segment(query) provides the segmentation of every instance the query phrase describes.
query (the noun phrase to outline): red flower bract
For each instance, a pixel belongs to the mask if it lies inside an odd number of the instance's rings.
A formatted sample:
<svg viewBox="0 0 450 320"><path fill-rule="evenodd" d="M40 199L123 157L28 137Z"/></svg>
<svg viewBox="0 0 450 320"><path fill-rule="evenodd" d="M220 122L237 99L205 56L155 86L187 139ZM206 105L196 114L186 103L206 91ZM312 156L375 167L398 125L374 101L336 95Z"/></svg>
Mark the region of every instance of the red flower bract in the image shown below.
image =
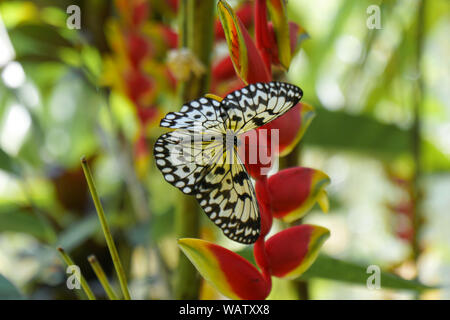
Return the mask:
<svg viewBox="0 0 450 320"><path fill-rule="evenodd" d="M266 250L268 258L270 262L271 272L274 276L281 277L297 277L307 269L311 265L318 253L318 250L322 244L329 236L329 231L325 228L312 225L304 224L298 226L292 227L284 230L271 237L266 243Z"/></svg>
<svg viewBox="0 0 450 320"><path fill-rule="evenodd" d="M314 204L317 200L326 212L325 206L326 196L324 188L329 184L330 180L328 176L321 171L309 168L299 167L295 167L282 170L272 176L268 180L268 193L270 196L271 209L274 217L283 219L290 222L302 217Z"/></svg>

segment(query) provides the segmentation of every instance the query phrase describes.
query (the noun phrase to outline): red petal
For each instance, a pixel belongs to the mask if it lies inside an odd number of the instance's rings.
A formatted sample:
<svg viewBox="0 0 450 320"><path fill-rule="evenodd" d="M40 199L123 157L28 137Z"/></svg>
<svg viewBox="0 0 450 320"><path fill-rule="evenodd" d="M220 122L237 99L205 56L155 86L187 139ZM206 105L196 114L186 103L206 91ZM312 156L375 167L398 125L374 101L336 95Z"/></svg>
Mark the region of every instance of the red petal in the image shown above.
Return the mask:
<svg viewBox="0 0 450 320"><path fill-rule="evenodd" d="M320 197L323 196L324 188L329 184L330 180L328 176L321 171L309 168L299 167L295 167L282 170L270 177L268 183L272 213L274 217L283 219L289 222L296 220L306 214Z"/></svg>
<svg viewBox="0 0 450 320"><path fill-rule="evenodd" d="M178 34L169 27L162 25L160 25L161 30L164 38L168 47L172 49L174 49L178 47Z"/></svg>
<svg viewBox="0 0 450 320"><path fill-rule="evenodd" d="M242 32L247 48L248 69L246 81L249 85L251 83L264 82L271 82L271 76L268 69L254 43L244 26L240 22Z"/></svg>
<svg viewBox="0 0 450 320"><path fill-rule="evenodd" d="M132 19L132 23L136 26L140 26L148 17L149 5L147 1L143 0L144 1L133 1L134 3Z"/></svg>
<svg viewBox="0 0 450 320"><path fill-rule="evenodd" d="M230 55L217 62L213 67L212 74L213 77L216 82L230 79L236 76L236 75Z"/></svg>
<svg viewBox="0 0 450 320"><path fill-rule="evenodd" d="M136 103L139 103L139 99L146 93L152 89L153 85L150 79L141 73L136 70L131 70L126 76L126 82L128 90L128 94L131 100Z"/></svg>
<svg viewBox="0 0 450 320"><path fill-rule="evenodd" d="M323 243L329 236L329 230L319 226L304 224L286 229L276 234L266 241L266 251L270 264L272 274L278 277L284 277L293 278L297 277L307 270L314 261L318 254L320 248Z"/></svg>
<svg viewBox="0 0 450 320"><path fill-rule="evenodd" d="M238 150L240 158L244 163L249 173L253 178L258 179L262 176L267 175L272 165L274 156L270 142L270 133L266 130L252 130L245 133L240 136L241 140L241 146Z"/></svg>
<svg viewBox="0 0 450 320"><path fill-rule="evenodd" d="M267 9L266 0L256 0L255 5L255 35L256 45L259 50L264 61L266 65L266 68L270 69L271 52L271 48L274 44L271 38L268 27L267 13Z"/></svg>
<svg viewBox="0 0 450 320"><path fill-rule="evenodd" d="M129 56L132 64L135 67L139 66L140 62L150 53L150 45L144 37L134 32L129 32L126 36L128 47Z"/></svg>

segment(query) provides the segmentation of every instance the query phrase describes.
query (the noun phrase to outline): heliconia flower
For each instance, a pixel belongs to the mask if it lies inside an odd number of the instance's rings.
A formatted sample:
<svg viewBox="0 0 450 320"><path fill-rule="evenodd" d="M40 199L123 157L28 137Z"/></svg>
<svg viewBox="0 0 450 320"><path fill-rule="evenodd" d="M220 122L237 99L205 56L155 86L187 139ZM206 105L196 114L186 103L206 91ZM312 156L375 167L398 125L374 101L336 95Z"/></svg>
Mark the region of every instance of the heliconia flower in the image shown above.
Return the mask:
<svg viewBox="0 0 450 320"><path fill-rule="evenodd" d="M137 104L146 103L144 102L151 93L151 91L154 85L151 79L142 73L135 70L130 70L125 76L125 80L127 87L127 91L128 95L133 102Z"/></svg>
<svg viewBox="0 0 450 320"><path fill-rule="evenodd" d="M174 30L167 26L163 25L159 25L160 30L162 34L168 48L173 49L177 48L178 46L178 35Z"/></svg>
<svg viewBox="0 0 450 320"><path fill-rule="evenodd" d="M330 183L330 179L326 174L321 171L309 168L301 167L295 167L284 169L268 178L268 186L270 198L270 202L273 216L288 222L294 221L304 216L311 208L317 202L324 212L328 212L328 199L325 187Z"/></svg>
<svg viewBox="0 0 450 320"><path fill-rule="evenodd" d="M273 130L278 130L278 151L280 156L284 156L291 152L294 147L301 139L315 116L314 108L308 104L302 102L295 106L284 115L269 123L260 128L263 129L267 129L269 133Z"/></svg>
<svg viewBox="0 0 450 320"><path fill-rule="evenodd" d="M253 6L251 2L249 2L242 4L236 11L236 13L237 17L241 20L245 27L247 28L251 26L253 22ZM216 20L215 25L215 38L218 39L225 39L225 34L221 23L220 20Z"/></svg>
<svg viewBox="0 0 450 320"><path fill-rule="evenodd" d="M267 240L265 246L271 269L271 274L277 277L289 278L290 279L296 278L306 271L313 263L317 257L321 247L330 234L329 230L320 226L306 224L302 224L281 231Z"/></svg>
<svg viewBox="0 0 450 320"><path fill-rule="evenodd" d="M157 107L155 106L151 106L145 107L138 105L136 109L137 116L140 121L144 126L152 121L160 118L160 113Z"/></svg>
<svg viewBox="0 0 450 320"><path fill-rule="evenodd" d="M138 27L147 19L149 10L149 6L148 1L144 0L116 0L115 4L117 8L118 8L123 20L132 27Z"/></svg>
<svg viewBox="0 0 450 320"><path fill-rule="evenodd" d="M268 82L271 80L271 76L260 54L245 27L233 10L225 1L220 0L218 3L218 14L223 27L229 50L232 61L237 74L246 84L258 82Z"/></svg>
<svg viewBox="0 0 450 320"><path fill-rule="evenodd" d="M256 0L254 13L255 17L255 34L256 46L261 54L264 61L268 70L270 70L271 66L272 54L272 48L276 46L275 39L273 35L269 31L268 26L267 11L267 7L266 0Z"/></svg>
<svg viewBox="0 0 450 320"><path fill-rule="evenodd" d="M147 20L149 12L149 4L147 0L135 0L133 4L132 17L132 22L134 26L139 26L141 25Z"/></svg>
<svg viewBox="0 0 450 320"><path fill-rule="evenodd" d="M309 36L305 29L299 25L294 22L289 22L289 23L290 44L292 56L295 55L298 51L302 42L307 39L309 38Z"/></svg>
<svg viewBox="0 0 450 320"><path fill-rule="evenodd" d="M127 42L128 50L129 57L131 62L134 67L138 67L140 63L146 56L150 54L151 49L150 44L144 37L139 34L134 32L131 32L127 34L126 33L125 38Z"/></svg>
<svg viewBox="0 0 450 320"><path fill-rule="evenodd" d="M244 163L249 175L255 179L258 179L267 174L271 167L272 166L275 154L273 153L270 137L270 132L267 130L261 130L257 129L241 134L240 139L243 147L238 148L238 153L241 159Z"/></svg>
<svg viewBox="0 0 450 320"><path fill-rule="evenodd" d="M277 51L278 55L278 60L283 67L287 70L289 67L291 60L291 53L290 32L288 20L287 15L287 9L284 0L267 0L270 14L275 34Z"/></svg>
<svg viewBox="0 0 450 320"><path fill-rule="evenodd" d="M269 293L270 289L270 285L265 281L261 273L249 262L237 254L225 248L204 240L188 238L177 240L181 249L204 278L221 293L226 296L233 299L246 299L258 300L265 299Z"/></svg>
<svg viewBox="0 0 450 320"><path fill-rule="evenodd" d="M179 7L179 1L177 0L167 0L167 3L173 12L177 12Z"/></svg>
<svg viewBox="0 0 450 320"><path fill-rule="evenodd" d="M214 64L212 68L212 77L213 82L218 82L230 79L236 76L232 60L231 60L230 56L226 56L226 57L215 63Z"/></svg>

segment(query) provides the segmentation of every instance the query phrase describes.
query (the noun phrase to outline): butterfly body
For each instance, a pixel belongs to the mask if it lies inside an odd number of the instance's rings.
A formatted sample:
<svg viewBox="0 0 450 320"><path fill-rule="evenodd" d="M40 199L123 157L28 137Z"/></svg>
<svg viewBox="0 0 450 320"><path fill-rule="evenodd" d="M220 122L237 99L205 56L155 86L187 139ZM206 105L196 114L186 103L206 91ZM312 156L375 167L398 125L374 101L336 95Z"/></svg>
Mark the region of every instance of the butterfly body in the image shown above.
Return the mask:
<svg viewBox="0 0 450 320"><path fill-rule="evenodd" d="M238 242L248 244L256 241L260 232L260 220L259 209L253 185L241 159L238 150L244 146L239 139L241 135L269 122L284 114L300 100L302 95L301 89L290 84L278 82L252 84L229 94L221 101L203 97L183 105L180 111L166 114L160 125L174 130L163 135L155 142L154 153L157 166L166 180L186 194L194 195L209 218L220 228L227 237Z"/></svg>

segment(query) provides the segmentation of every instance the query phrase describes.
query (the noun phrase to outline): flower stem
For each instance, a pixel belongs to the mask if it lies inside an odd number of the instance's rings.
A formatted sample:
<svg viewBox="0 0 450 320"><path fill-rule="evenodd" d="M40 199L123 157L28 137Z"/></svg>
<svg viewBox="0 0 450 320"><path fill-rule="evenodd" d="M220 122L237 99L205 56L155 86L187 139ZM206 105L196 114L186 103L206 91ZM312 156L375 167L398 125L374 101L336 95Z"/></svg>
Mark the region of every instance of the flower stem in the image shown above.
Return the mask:
<svg viewBox="0 0 450 320"><path fill-rule="evenodd" d="M260 209L261 225L261 232L260 236L254 245L253 249L255 260L260 269L265 280L267 285L267 296L270 292L272 287L271 270L270 263L266 252L265 243L265 237L269 232L272 226L273 218L271 211L269 193L268 189L267 176L261 176L256 182L255 188L258 204Z"/></svg>
<svg viewBox="0 0 450 320"><path fill-rule="evenodd" d="M98 196L97 192L90 169L88 165L85 157L82 157L81 162L82 167L90 190L92 198L94 202L102 228L106 241L119 281L123 294L123 295L126 300L131 300L127 285L126 277L114 242L110 231L102 205Z"/></svg>
<svg viewBox="0 0 450 320"><path fill-rule="evenodd" d="M189 79L181 84L179 90L179 94L183 102L196 99L207 93L209 89L211 56L213 41L214 19L214 9L215 1L195 0L182 0L180 3L180 47L188 49L202 63L205 68L206 72L199 76L192 74ZM181 254L178 263L174 276L174 295L175 299L198 299L200 287L200 278L197 271L187 257ZM198 237L200 221L199 207L194 198L190 197L184 197L181 210L177 210L176 221L176 229L177 237Z"/></svg>
<svg viewBox="0 0 450 320"><path fill-rule="evenodd" d="M97 259L95 255L88 256L88 260L97 277L102 285L104 289L110 300L117 300L117 297L112 288L103 269Z"/></svg>
<svg viewBox="0 0 450 320"><path fill-rule="evenodd" d="M96 298L83 275L82 275L80 271L80 283L89 300L96 300ZM75 264L68 254L65 252L63 248L59 247L57 249L67 266L71 266Z"/></svg>

